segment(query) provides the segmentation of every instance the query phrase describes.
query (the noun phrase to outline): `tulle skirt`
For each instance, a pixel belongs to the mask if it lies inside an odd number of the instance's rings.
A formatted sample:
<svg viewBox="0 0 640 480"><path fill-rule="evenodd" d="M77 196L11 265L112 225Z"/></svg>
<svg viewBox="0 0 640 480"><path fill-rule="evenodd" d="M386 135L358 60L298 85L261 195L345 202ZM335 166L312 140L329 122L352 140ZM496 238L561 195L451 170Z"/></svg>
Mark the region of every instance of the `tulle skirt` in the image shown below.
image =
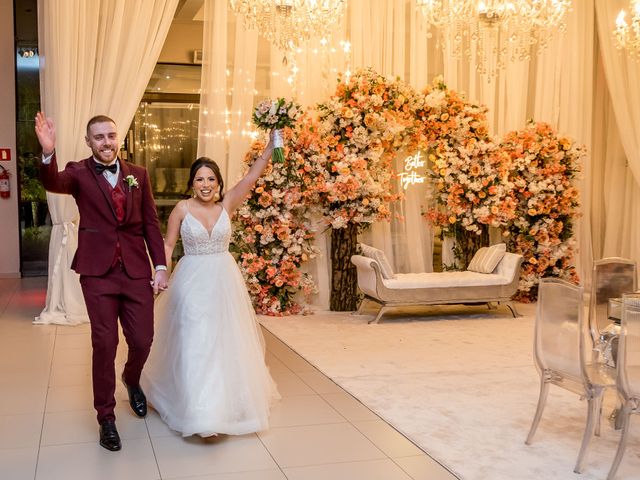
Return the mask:
<svg viewBox="0 0 640 480"><path fill-rule="evenodd" d="M234 259L228 252L210 255L187 255L179 261L171 278L168 290L160 294L155 303L155 334L150 356L143 371L141 383L149 402L170 428L187 436L193 435L210 436L220 433L239 435L268 429L269 406L279 395L264 361L264 341L241 273Z"/></svg>

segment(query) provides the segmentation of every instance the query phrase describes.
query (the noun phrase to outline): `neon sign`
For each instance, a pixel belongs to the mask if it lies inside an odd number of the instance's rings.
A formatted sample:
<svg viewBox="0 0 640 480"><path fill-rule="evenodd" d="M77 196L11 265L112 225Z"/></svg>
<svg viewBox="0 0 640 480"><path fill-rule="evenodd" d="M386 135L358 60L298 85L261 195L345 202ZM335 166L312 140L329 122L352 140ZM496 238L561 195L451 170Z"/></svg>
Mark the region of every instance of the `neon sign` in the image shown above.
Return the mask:
<svg viewBox="0 0 640 480"><path fill-rule="evenodd" d="M426 177L418 173L417 169L424 166L426 162L421 159L421 152L417 152L415 155L407 157L404 162L404 172L398 174L403 189L406 190L409 185L420 184L425 182Z"/></svg>

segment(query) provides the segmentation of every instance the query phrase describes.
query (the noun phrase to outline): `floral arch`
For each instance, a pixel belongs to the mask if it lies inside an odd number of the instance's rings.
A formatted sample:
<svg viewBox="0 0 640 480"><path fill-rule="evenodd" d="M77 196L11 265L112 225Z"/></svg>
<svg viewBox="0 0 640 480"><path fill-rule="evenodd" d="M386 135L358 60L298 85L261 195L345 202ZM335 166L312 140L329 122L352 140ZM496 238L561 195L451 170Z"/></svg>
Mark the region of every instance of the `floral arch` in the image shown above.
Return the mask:
<svg viewBox="0 0 640 480"><path fill-rule="evenodd" d="M501 143L489 134L485 107L467 101L438 78L422 92L397 79L389 79L367 68L347 78L340 78L334 95L308 112L291 128L284 129L286 162L271 164L239 212L234 238L236 253L258 312L277 316L304 311L296 296L314 292L314 282L300 267L319 252L311 245L315 232L310 218L319 214L332 233L332 310L353 310L357 307L356 274L349 258L356 253L357 234L376 221L391 219L390 204L403 198L393 185L398 182L391 163L398 151L425 152L429 164L425 174L434 186L423 215L430 223L441 228L443 235L454 238L457 267L465 268L478 247L488 244L488 228L500 228L510 249L525 256L519 299L535 298L538 277L552 275L577 280L573 266L572 221L577 214L577 191L570 185L583 151L567 138L559 136L545 123L507 134ZM265 145L256 141L245 162L250 165ZM552 187L563 194L551 196Z"/></svg>

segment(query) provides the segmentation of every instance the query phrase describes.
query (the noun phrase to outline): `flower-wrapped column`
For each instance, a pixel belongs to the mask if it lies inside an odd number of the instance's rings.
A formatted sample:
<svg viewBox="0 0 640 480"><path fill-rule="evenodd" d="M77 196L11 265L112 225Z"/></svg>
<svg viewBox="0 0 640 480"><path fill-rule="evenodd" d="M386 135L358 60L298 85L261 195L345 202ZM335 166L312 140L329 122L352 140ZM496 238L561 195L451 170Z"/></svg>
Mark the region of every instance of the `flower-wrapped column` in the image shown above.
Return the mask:
<svg viewBox="0 0 640 480"><path fill-rule="evenodd" d="M256 309L258 313L276 316L306 312L307 308L299 302L301 295L306 298L317 289L310 275L301 272L302 265L318 253L312 243L314 232L311 219L313 206L319 203L315 192L324 184L324 172L323 159L326 146L319 134L317 124L307 116L302 116L293 126L282 129L284 147L282 151L284 160L271 163L257 183L256 187L237 212L233 240L234 252L239 262ZM263 152L264 144L261 140L252 145L246 160L248 166Z"/></svg>
<svg viewBox="0 0 640 480"><path fill-rule="evenodd" d="M350 261L351 256L357 254L357 225L349 224L344 228L336 229L332 229L331 242L331 266L332 270L331 283L330 309L333 311L352 311L356 309L358 305L357 286L357 275L355 266Z"/></svg>
<svg viewBox="0 0 640 480"><path fill-rule="evenodd" d="M392 161L397 152L417 145L417 121L415 113L422 105L423 96L398 79L390 79L368 69L358 71L348 79L340 79L334 95L326 102L317 106L323 130L322 136L328 139L330 146L326 162L326 183L321 196L325 219L332 226L332 287L330 304L332 310L354 310L357 306L357 281L355 268L350 262L351 256L356 253L357 233L376 221L391 219L388 204L401 198L394 190L395 173L392 167Z"/></svg>
<svg viewBox="0 0 640 480"><path fill-rule="evenodd" d="M539 279L545 277L557 277L578 284L579 280L575 266L575 240L573 236L573 224L579 213L579 193L573 182L580 169L580 162L586 150L570 138L560 135L550 124L530 122L526 128L506 134L501 145L504 152L510 156L513 167L510 174L516 196L518 200L516 214L508 228L509 233L508 246L509 250L523 255L520 283L516 299L520 301L531 302L536 300Z"/></svg>
<svg viewBox="0 0 640 480"><path fill-rule="evenodd" d="M455 261L453 265L442 265L446 269L465 269L476 251L489 243L489 227L504 228L513 217L516 202L513 192L513 187L509 180L510 158L502 152L490 136L486 116L487 108L467 101L454 91L448 89L441 78L436 78L431 86L425 90L425 104L423 109L417 113L424 133L425 143L429 151L429 173L433 187L430 206L425 215L428 221L442 230L442 235L453 239Z"/></svg>

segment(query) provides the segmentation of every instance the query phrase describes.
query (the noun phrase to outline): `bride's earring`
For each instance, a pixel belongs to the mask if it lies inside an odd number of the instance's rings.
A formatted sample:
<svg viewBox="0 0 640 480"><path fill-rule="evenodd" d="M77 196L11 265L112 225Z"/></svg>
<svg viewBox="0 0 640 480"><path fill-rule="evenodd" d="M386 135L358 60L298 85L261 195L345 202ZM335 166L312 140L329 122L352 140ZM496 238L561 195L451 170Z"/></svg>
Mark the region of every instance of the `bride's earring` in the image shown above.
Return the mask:
<svg viewBox="0 0 640 480"><path fill-rule="evenodd" d="M214 202L218 202L220 199L220 194L221 193L217 192L213 195L213 198Z"/></svg>
<svg viewBox="0 0 640 480"><path fill-rule="evenodd" d="M196 193L194 189L192 189L192 198L196 198Z"/></svg>

